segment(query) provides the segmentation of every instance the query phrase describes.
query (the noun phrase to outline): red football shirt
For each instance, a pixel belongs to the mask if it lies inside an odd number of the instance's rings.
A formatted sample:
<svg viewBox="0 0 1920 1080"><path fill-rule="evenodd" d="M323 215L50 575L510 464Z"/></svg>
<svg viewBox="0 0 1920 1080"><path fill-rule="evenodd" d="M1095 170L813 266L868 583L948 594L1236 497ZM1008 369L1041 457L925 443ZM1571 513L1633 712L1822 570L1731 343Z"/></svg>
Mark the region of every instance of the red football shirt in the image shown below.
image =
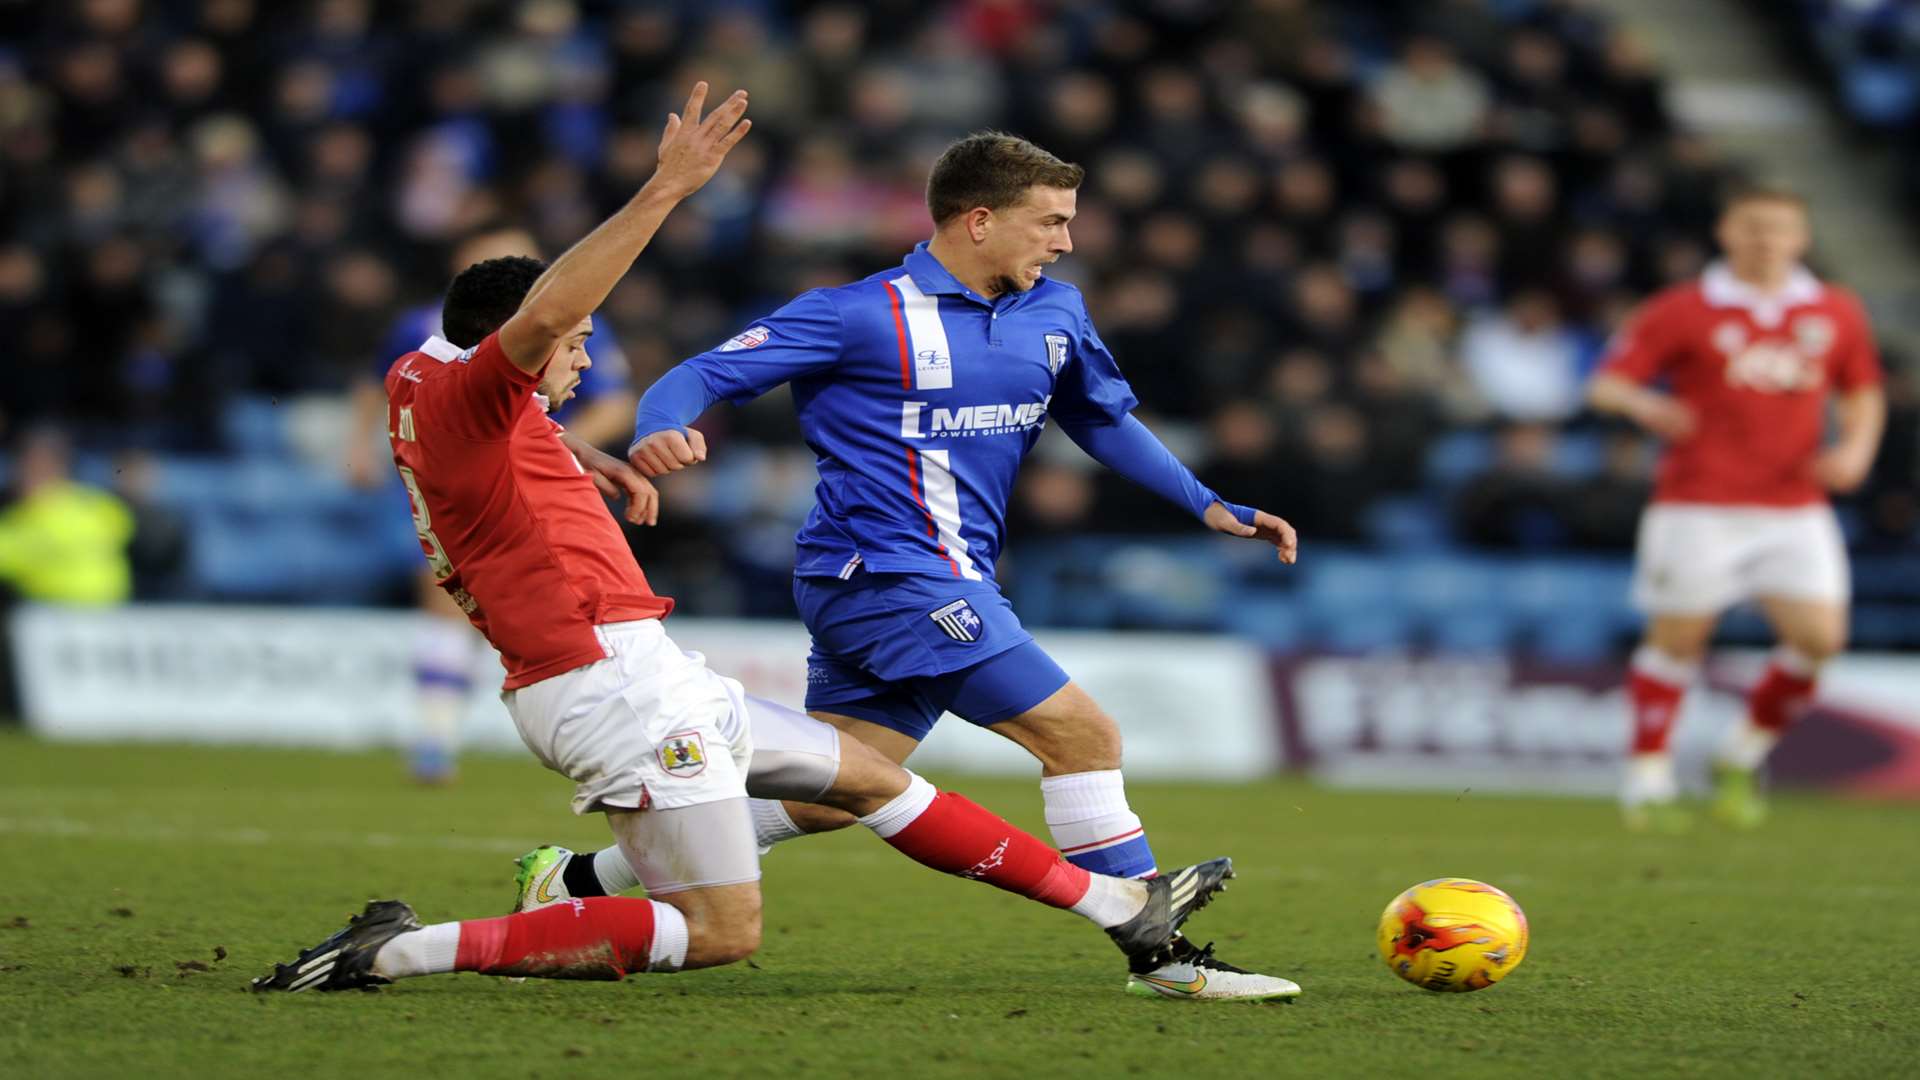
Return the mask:
<svg viewBox="0 0 1920 1080"><path fill-rule="evenodd" d="M1695 412L1695 434L1668 446L1660 465L1654 501L1787 507L1818 503L1827 497L1810 470L1823 441L1829 391L1850 392L1880 382L1881 366L1863 307L1850 291L1823 283L1801 269L1779 293L1766 297L1737 279L1721 264L1715 264L1697 281L1670 287L1649 300L1611 345L1600 370L1643 383L1665 378L1671 392Z"/></svg>
<svg viewBox="0 0 1920 1080"><path fill-rule="evenodd" d="M466 353L438 336L394 363L386 378L389 432L395 463L411 497L416 529L433 574L503 657L509 690L606 658L596 626L667 615L673 601L654 594L590 477L559 439L562 429L535 399L538 376L521 371L503 354L496 333Z"/></svg>

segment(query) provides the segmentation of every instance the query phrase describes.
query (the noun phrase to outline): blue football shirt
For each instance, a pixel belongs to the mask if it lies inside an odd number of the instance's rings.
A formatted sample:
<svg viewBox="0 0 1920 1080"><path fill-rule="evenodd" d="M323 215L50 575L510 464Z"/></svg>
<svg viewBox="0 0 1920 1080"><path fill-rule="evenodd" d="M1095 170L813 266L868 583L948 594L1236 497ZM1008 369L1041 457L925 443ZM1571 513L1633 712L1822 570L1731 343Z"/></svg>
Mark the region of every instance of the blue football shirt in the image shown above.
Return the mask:
<svg viewBox="0 0 1920 1080"><path fill-rule="evenodd" d="M1123 421L1138 402L1093 326L1078 288L1044 277L1033 289L988 300L957 281L922 244L897 267L844 286L808 291L723 344L680 365L668 379L689 371L704 385L707 397L683 417L653 407L664 396L651 391L641 407L639 435L689 421L712 399L743 403L790 382L804 439L816 455L819 479L815 507L797 537L796 574L845 576L862 566L877 572L931 574L991 582L1004 537L1006 510L1019 465L1052 417L1071 433L1078 427L1110 426Z"/></svg>

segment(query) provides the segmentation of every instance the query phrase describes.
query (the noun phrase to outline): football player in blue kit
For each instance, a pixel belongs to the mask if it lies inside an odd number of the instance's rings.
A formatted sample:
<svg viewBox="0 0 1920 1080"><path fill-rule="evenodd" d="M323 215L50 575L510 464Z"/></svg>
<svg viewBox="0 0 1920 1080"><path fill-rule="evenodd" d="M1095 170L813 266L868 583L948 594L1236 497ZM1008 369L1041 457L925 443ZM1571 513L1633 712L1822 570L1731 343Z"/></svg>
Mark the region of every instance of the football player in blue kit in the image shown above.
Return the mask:
<svg viewBox="0 0 1920 1080"><path fill-rule="evenodd" d="M716 401L745 402L789 382L805 440L818 458L817 504L797 537L794 597L812 636L806 709L900 763L947 711L1019 743L1041 763L1045 819L1067 859L1096 873L1147 877L1157 870L1146 832L1124 795L1118 726L1025 631L993 577L1016 471L1050 418L1095 459L1175 503L1215 531L1271 543L1284 563L1296 558L1295 530L1272 514L1226 502L1206 487L1131 413L1138 402L1093 326L1078 288L1045 277L1045 267L1067 253L1082 171L1022 138L983 132L949 146L932 170L927 194L937 233L898 266L849 285L808 291L726 342L671 369L642 396L630 459L641 474L659 476L705 460L704 440L689 425ZM1291 982L1234 968L1184 941L1169 963L1130 972L1130 991L1188 999L1261 999L1298 991ZM755 800L755 823L763 844L853 823L837 811ZM627 885L623 875L598 883L583 859L548 876L585 892Z"/></svg>

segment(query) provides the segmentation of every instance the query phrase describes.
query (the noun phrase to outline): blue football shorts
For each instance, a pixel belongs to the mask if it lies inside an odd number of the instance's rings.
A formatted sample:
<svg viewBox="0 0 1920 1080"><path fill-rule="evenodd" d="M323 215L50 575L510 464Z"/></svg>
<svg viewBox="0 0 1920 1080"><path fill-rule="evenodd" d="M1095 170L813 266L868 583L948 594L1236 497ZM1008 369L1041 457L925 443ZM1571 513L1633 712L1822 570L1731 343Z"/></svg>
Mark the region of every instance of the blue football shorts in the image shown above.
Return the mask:
<svg viewBox="0 0 1920 1080"><path fill-rule="evenodd" d="M931 576L859 572L848 580L825 576L795 577L794 594L800 614L811 634L806 708L871 721L922 741L946 711L983 727L1023 714L1065 686L1069 677L1020 624L1008 601L993 584Z"/></svg>

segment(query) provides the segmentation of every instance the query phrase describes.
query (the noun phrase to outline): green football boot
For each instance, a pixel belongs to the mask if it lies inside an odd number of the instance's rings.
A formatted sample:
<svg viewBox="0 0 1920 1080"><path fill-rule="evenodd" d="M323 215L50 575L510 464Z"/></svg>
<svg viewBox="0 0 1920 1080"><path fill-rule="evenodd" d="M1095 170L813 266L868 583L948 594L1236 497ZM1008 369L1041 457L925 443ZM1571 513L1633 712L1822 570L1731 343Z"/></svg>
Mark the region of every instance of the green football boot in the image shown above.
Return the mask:
<svg viewBox="0 0 1920 1080"><path fill-rule="evenodd" d="M511 913L533 911L570 899L564 880L565 867L575 854L569 849L555 845L543 845L516 859L516 899Z"/></svg>
<svg viewBox="0 0 1920 1080"><path fill-rule="evenodd" d="M1740 829L1752 829L1762 824L1768 816L1768 805L1760 793L1757 771L1719 763L1714 769L1715 792L1711 804L1711 812L1715 819L1728 827Z"/></svg>

